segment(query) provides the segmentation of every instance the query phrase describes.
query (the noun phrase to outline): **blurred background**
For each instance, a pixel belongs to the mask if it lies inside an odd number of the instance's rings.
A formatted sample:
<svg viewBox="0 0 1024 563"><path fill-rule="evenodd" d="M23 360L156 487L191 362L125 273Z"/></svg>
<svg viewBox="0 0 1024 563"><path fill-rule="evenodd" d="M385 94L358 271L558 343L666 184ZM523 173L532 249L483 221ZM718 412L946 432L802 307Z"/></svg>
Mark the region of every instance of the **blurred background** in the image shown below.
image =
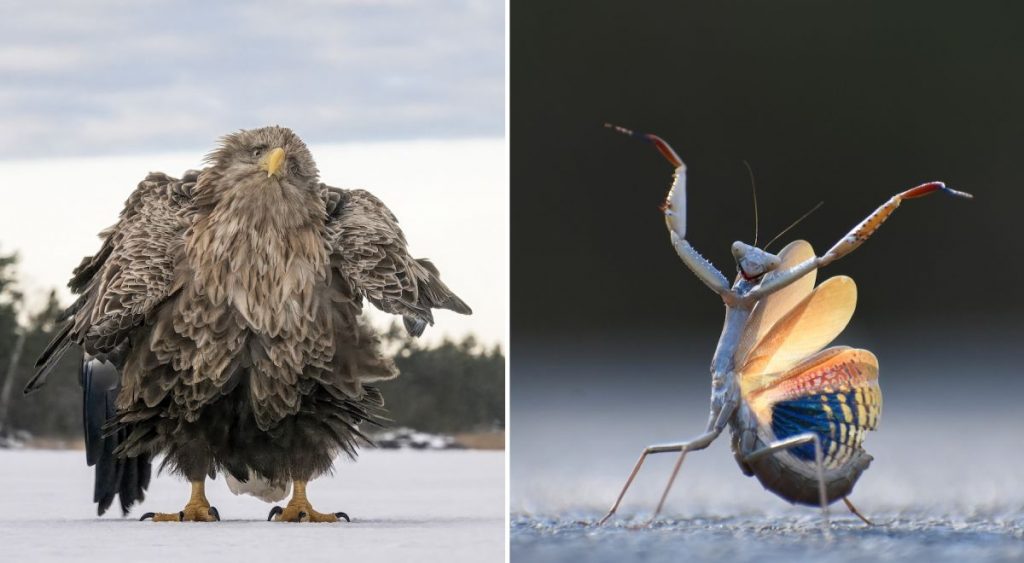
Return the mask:
<svg viewBox="0 0 1024 563"><path fill-rule="evenodd" d="M911 510L934 516L1009 515L1020 538L1024 495L1017 469L1024 460L1024 382L1019 369L1024 243L1019 235L1024 134L1024 37L1018 31L1023 6L1003 2L723 2L655 3L575 2L517 5L512 12L512 303L512 511L521 519L520 554L552 555L534 543L530 526L541 517L594 519L610 506L643 446L698 436L707 421L711 358L723 323L723 304L677 259L658 209L671 183L672 169L652 147L602 128L606 121L661 135L679 152L689 169L688 240L731 279L735 272L729 244L755 239L748 161L756 178L762 244L819 202L825 204L770 248L803 237L822 253L891 195L926 181L940 180L977 196L973 202L938 196L908 202L858 251L820 272L818 280L842 273L858 281L859 309L838 343L868 348L878 355L885 406L879 431L868 436L865 448L877 458L851 497L868 515ZM668 516L721 516L750 513L815 517L812 510L790 507L741 474L723 437L710 450L689 456L667 506ZM651 513L674 459L654 459L643 471L620 512L626 519ZM588 552L608 559L647 552L632 544ZM577 547L595 544L581 533Z"/></svg>
<svg viewBox="0 0 1024 563"><path fill-rule="evenodd" d="M384 201L400 219L414 255L432 257L449 285L475 309L470 318L442 312L424 338L412 343L391 326L392 318L372 313L405 375L384 386L395 427L465 436L464 445L500 448L504 445L504 363L508 296L507 150L504 140L504 8L501 2L465 0L436 2L307 1L281 2L39 2L29 8L5 2L0 34L0 158L0 432L10 444L75 445L81 434L77 358L70 354L47 390L23 399L21 389L33 372L32 363L53 333L55 313L72 301L65 284L78 261L99 249L98 232L115 222L125 199L150 170L177 175L202 165L202 158L227 132L273 124L290 127L308 143L325 182L340 187L369 189Z"/></svg>

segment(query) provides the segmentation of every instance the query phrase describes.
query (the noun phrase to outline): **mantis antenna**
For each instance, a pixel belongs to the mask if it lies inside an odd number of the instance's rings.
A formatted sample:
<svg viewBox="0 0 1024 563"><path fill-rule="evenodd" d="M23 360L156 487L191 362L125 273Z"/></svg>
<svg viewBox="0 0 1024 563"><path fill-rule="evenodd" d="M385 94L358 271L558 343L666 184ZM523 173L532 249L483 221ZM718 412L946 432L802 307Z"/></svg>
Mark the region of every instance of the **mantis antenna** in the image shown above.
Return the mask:
<svg viewBox="0 0 1024 563"><path fill-rule="evenodd" d="M759 230L759 223L758 200L756 190L756 185L751 167L748 161L744 159L743 163L747 169L751 183L753 199L755 230L755 234L753 246L757 246Z"/></svg>
<svg viewBox="0 0 1024 563"><path fill-rule="evenodd" d="M765 245L764 250L765 250L774 242L784 234L796 226L802 221L818 209L824 204L824 200L820 202L787 227L774 237Z"/></svg>

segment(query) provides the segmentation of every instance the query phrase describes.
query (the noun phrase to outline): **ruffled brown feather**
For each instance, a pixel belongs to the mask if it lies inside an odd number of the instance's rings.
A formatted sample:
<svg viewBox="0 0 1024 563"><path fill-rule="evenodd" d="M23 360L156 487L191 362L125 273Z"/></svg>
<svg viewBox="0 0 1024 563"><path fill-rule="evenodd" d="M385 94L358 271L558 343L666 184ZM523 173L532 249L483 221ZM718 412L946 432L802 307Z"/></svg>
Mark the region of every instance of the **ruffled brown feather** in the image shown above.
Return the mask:
<svg viewBox="0 0 1024 563"><path fill-rule="evenodd" d="M447 309L462 314L471 314L472 310L441 281L438 269L427 259L415 259L408 252L406 240L396 218L380 200L365 190L344 190L321 184L328 207L327 231L332 253L332 263L338 272L374 305L383 311L402 315L409 333L418 337L425 327L434 323L432 309Z"/></svg>

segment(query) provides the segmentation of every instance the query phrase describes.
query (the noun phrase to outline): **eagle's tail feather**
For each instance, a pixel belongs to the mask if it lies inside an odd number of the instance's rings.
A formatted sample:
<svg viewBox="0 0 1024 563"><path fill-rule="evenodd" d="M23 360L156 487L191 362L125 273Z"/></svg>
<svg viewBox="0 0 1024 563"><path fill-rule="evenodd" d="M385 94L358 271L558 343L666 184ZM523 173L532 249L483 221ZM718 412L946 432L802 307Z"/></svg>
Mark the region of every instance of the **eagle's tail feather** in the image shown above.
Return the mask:
<svg viewBox="0 0 1024 563"><path fill-rule="evenodd" d="M98 505L98 514L102 515L111 505L115 497L119 497L119 503L123 513L127 515L132 505L143 500L151 477L151 462L148 455L144 454L136 457L121 457L114 453L119 444L127 438L130 428L120 428L108 435L104 428L116 415L115 399L120 388L120 375L113 365L87 357L83 363L80 382L83 388L83 416L87 464L96 467L94 493L94 500Z"/></svg>

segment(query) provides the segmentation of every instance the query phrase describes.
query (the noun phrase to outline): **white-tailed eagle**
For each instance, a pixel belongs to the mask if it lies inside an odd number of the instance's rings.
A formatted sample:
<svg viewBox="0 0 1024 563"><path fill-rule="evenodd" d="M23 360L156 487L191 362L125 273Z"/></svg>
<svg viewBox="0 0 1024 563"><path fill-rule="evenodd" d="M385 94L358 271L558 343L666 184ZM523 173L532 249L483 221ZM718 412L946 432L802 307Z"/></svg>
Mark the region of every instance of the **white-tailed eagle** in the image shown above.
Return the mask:
<svg viewBox="0 0 1024 563"><path fill-rule="evenodd" d="M145 515L157 520L207 521L220 519L204 494L205 479L223 471L234 491L251 493L271 501L283 499L294 483L294 494L285 509L275 507L270 516L289 521L335 521L344 514L315 512L305 495L306 482L329 470L338 453L353 455L364 438L357 426L382 414L383 400L373 382L396 377L396 368L380 351L378 336L360 319L364 301L403 318L409 334L418 335L433 321L432 308L471 314L470 308L441 282L438 270L429 260L412 258L395 216L369 191L336 189L320 182L315 162L305 144L288 128L269 127L229 134L207 158L207 167L178 178L151 172L130 196L117 224L102 232L102 247L75 270L69 285L81 297L66 311L66 324L38 360L39 371L26 388L26 393L41 387L59 358L75 344L87 353L82 378L86 393L86 437L90 463L97 463L96 497L101 515L118 493L123 511L144 496L153 455L164 454L166 465L192 482L192 496L183 511Z"/></svg>

